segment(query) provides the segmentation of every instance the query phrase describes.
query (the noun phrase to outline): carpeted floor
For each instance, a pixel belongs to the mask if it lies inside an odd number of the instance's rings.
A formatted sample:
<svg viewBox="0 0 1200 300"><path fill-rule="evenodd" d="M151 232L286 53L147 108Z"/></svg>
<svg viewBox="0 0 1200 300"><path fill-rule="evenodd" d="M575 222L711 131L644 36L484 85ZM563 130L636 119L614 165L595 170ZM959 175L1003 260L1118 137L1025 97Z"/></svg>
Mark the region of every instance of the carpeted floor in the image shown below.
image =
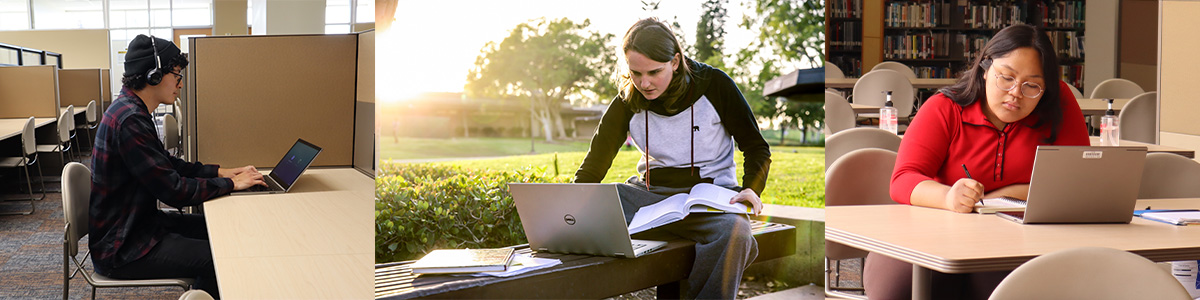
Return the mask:
<svg viewBox="0 0 1200 300"><path fill-rule="evenodd" d="M64 223L60 193L48 193L45 199L35 202L36 210L32 215L14 215L0 216L0 299L61 299L63 292L63 245ZM96 291L96 299L177 299L183 293L182 289L175 287L138 287L134 288L103 288ZM93 288L78 274L70 283L69 299L89 299ZM0 211L16 211L28 209L28 202L0 202ZM86 236L80 243L80 256L87 250ZM91 263L89 259L85 264L90 271ZM13 191L0 189L0 193L9 193ZM47 183L54 186L59 183Z"/></svg>

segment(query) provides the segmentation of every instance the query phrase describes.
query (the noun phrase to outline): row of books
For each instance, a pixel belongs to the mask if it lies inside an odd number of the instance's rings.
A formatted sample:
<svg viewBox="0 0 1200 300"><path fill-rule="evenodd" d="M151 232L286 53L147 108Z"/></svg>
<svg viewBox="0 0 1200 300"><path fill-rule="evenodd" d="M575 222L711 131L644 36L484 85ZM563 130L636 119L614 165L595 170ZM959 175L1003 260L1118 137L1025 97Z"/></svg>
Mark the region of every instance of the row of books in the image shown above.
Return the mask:
<svg viewBox="0 0 1200 300"><path fill-rule="evenodd" d="M947 32L935 33L931 32L929 33L919 33L904 35L892 35L884 37L884 57L887 59L928 59L951 58L950 49L952 34Z"/></svg>
<svg viewBox="0 0 1200 300"><path fill-rule="evenodd" d="M1047 5L1042 2L1036 3L1035 8L1042 17L1042 26L1065 27L1081 27L1085 25L1085 5L1084 1L1058 1Z"/></svg>
<svg viewBox="0 0 1200 300"><path fill-rule="evenodd" d="M967 6L964 18L964 26L972 28L1000 29L1015 24L1026 24L1029 18L1028 13L1023 3L1010 3L1000 4L979 4L973 3Z"/></svg>
<svg viewBox="0 0 1200 300"><path fill-rule="evenodd" d="M827 60L839 68L846 77L861 77L862 63L861 57L856 55L833 55L827 56Z"/></svg>
<svg viewBox="0 0 1200 300"><path fill-rule="evenodd" d="M929 2L912 3L910 2L890 2L885 8L884 21L886 26L893 27L936 27L940 24L945 25L950 23L950 13L953 6L947 3Z"/></svg>
<svg viewBox="0 0 1200 300"><path fill-rule="evenodd" d="M862 0L828 0L826 9L830 9L831 17L840 18L862 18Z"/></svg>
<svg viewBox="0 0 1200 300"><path fill-rule="evenodd" d="M1061 58L1082 59L1084 56L1084 36L1080 32L1070 31L1048 31L1047 33L1049 36L1054 47L1056 54Z"/></svg>
<svg viewBox="0 0 1200 300"><path fill-rule="evenodd" d="M856 49L862 46L862 34L861 23L855 22L831 22L829 25L829 36L834 38L827 41L830 45L831 49L837 50L848 49Z"/></svg>
<svg viewBox="0 0 1200 300"><path fill-rule="evenodd" d="M1080 64L1081 65L1060 65L1060 71L1061 79L1065 82L1076 87L1078 89L1083 90L1083 84L1084 76L1083 72L1084 66Z"/></svg>
<svg viewBox="0 0 1200 300"><path fill-rule="evenodd" d="M964 58L971 59L975 58L980 52L991 38L991 35L985 34L958 34L957 41L962 47L963 51L962 53Z"/></svg>
<svg viewBox="0 0 1200 300"><path fill-rule="evenodd" d="M948 65L949 66L944 67L926 66L916 66L912 67L913 71L914 71L918 78L955 78L954 69Z"/></svg>

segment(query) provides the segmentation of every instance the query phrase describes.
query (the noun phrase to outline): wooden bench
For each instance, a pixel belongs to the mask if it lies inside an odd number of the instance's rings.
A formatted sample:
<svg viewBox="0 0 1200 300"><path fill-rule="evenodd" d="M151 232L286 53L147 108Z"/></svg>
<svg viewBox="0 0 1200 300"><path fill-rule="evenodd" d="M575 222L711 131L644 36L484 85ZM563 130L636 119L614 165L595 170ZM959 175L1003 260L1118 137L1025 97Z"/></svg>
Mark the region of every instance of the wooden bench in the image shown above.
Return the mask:
<svg viewBox="0 0 1200 300"><path fill-rule="evenodd" d="M408 267L414 261L380 264L375 267L375 298L382 299L439 298L599 298L615 296L656 286L659 299L678 299L686 290L686 279L695 258L694 242L681 239L673 239L663 248L635 259L549 253L535 253L536 257L559 259L563 264L554 267L506 278L435 275L414 275ZM796 228L790 225L751 221L753 233L758 243L759 253L755 263L792 255L796 252ZM514 246L518 253L532 253L527 245Z"/></svg>

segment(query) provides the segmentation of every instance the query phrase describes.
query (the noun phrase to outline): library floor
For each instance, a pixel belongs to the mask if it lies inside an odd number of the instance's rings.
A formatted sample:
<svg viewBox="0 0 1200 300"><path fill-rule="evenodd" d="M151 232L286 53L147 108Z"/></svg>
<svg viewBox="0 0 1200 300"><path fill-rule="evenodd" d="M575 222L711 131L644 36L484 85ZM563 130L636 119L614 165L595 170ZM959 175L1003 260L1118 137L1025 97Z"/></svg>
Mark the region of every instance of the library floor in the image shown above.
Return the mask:
<svg viewBox="0 0 1200 300"><path fill-rule="evenodd" d="M0 299L57 299L62 297L63 289L63 249L62 244L64 228L61 193L47 193L46 198L35 202L36 210L33 214L0 216ZM104 288L96 290L96 298L101 299L177 299L183 293L182 289L175 287L135 287L133 288ZM92 287L78 274L70 283L70 299L89 299ZM28 208L28 202L0 202L0 211L14 211ZM87 251L87 237L80 241L80 253ZM88 261L83 262L90 270L92 262ZM10 193L6 187L0 193ZM48 183L48 185L58 185L58 183ZM85 157L83 161L88 162L89 158Z"/></svg>

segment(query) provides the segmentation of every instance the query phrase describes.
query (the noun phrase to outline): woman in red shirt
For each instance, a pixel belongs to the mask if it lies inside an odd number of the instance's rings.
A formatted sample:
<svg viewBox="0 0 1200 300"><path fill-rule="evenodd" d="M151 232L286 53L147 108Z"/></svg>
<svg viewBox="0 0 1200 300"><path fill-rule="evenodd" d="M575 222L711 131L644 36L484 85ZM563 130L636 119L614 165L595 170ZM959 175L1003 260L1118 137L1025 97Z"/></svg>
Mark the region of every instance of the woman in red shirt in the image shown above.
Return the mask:
<svg viewBox="0 0 1200 300"><path fill-rule="evenodd" d="M1026 25L1013 25L998 32L984 47L956 84L942 89L925 103L912 121L900 146L890 188L891 199L899 203L943 209L968 214L979 199L1006 196L1023 199L1027 197L1035 152L1038 145L1090 145L1080 107L1065 83L1058 79L1058 64L1052 43L1042 29ZM871 299L909 298L911 294L912 265L872 253L867 257L864 273L864 286ZM953 275L934 272L934 297L951 299L986 298L1008 272L996 272ZM965 167L973 177L969 179Z"/></svg>

